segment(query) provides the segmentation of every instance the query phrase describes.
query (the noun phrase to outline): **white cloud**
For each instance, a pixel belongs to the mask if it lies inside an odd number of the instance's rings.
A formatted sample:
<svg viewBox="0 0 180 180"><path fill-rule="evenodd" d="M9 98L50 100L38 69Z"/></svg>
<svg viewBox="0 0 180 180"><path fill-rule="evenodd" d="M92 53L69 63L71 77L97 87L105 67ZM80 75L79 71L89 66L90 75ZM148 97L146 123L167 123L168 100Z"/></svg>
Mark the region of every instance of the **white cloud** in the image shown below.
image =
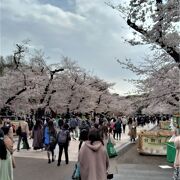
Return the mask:
<svg viewBox="0 0 180 180"><path fill-rule="evenodd" d="M43 21L43 22L53 26L57 26L61 27L71 28L79 22L84 21L84 18L80 15L69 12L66 12L59 8L50 4L39 4L38 2L34 1L34 3L28 0L27 1L15 0L7 0L2 3L3 16L6 15L14 20L21 21L26 21L24 20L35 22Z"/></svg>
<svg viewBox="0 0 180 180"><path fill-rule="evenodd" d="M117 91L122 92L121 87L124 86L123 91L126 91L125 88L129 89L127 83L123 83L122 76L133 76L128 72L124 71L123 75L120 67L115 60L115 57L123 59L126 57L138 56L136 55L141 52L141 49L132 47L123 43L122 38L128 36L129 32L125 23L116 12L106 5L103 0L94 0L90 1L84 0L76 0L75 6L73 11L66 11L59 7L47 2L43 4L41 0L3 0L1 7L2 16L0 20L2 27L2 33L0 54L6 55L11 53L13 48L12 47L15 43L19 42L27 38L31 39L33 45L37 47L42 47L46 55L52 57L52 61L56 61L63 55L68 56L74 60L78 61L79 65L91 70L96 74L102 78L114 81L112 82L122 83L122 85L117 85ZM130 84L129 87L133 87Z"/></svg>

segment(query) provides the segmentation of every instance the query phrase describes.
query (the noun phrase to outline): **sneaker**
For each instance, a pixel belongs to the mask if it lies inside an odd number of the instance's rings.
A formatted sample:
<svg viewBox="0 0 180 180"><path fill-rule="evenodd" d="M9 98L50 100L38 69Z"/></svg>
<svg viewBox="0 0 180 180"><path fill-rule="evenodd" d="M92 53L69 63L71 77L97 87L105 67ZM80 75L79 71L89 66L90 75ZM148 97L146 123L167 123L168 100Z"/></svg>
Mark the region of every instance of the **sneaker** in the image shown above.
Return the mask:
<svg viewBox="0 0 180 180"><path fill-rule="evenodd" d="M57 166L60 166L60 162L59 163L58 161Z"/></svg>
<svg viewBox="0 0 180 180"><path fill-rule="evenodd" d="M48 161L49 165L51 162L50 158Z"/></svg>

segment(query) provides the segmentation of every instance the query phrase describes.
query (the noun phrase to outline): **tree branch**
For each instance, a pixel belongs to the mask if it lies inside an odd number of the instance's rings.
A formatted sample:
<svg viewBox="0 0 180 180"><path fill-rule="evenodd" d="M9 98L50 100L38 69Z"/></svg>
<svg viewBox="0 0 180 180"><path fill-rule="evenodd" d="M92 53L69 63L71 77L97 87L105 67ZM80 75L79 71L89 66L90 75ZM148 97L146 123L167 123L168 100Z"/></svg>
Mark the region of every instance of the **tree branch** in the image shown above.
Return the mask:
<svg viewBox="0 0 180 180"><path fill-rule="evenodd" d="M14 62L16 66L15 70L16 68L17 70L20 64L20 62L22 55L22 53L26 52L25 51L23 45L16 44L17 48L17 50L18 51L14 52L14 57L13 55Z"/></svg>
<svg viewBox="0 0 180 180"><path fill-rule="evenodd" d="M180 55L174 48L169 46L164 42L163 42L161 38L159 38L153 39L150 35L149 37L148 32L138 26L129 19L127 19L127 24L136 31L140 33L150 40L155 42L157 44L169 54L175 61L178 65L179 69L180 67Z"/></svg>
<svg viewBox="0 0 180 180"><path fill-rule="evenodd" d="M9 98L8 99L5 104L11 104L11 100L12 101L19 95L26 91L28 89L25 87L19 91L13 96Z"/></svg>
<svg viewBox="0 0 180 180"><path fill-rule="evenodd" d="M46 97L49 90L50 85L53 80L55 72L56 73L61 71L65 71L64 70L63 68L58 68L60 69L56 69L52 71L50 71L50 78L44 90L44 92L41 99L40 100L41 105L44 101Z"/></svg>

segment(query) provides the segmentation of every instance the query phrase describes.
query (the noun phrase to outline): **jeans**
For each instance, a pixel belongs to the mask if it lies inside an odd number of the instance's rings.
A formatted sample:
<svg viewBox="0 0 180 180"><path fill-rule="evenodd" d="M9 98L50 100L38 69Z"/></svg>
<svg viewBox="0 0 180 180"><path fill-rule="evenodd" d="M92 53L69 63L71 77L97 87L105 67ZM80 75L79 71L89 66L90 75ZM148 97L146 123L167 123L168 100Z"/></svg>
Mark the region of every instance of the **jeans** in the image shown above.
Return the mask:
<svg viewBox="0 0 180 180"><path fill-rule="evenodd" d="M123 124L123 133L125 133L126 125L127 124Z"/></svg>

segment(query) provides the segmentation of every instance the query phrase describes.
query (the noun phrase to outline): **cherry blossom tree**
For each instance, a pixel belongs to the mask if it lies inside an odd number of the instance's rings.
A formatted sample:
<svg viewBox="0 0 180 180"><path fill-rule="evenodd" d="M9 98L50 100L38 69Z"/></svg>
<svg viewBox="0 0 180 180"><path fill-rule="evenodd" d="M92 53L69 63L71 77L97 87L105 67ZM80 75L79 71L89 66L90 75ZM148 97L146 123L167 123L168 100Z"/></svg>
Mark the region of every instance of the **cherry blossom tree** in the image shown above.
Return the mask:
<svg viewBox="0 0 180 180"><path fill-rule="evenodd" d="M27 44L17 44L16 49L12 57L12 67L3 66L3 73L0 78L2 82L2 86L0 86L3 95L1 101L1 106L10 106L15 111L29 112L32 109L39 107L44 107L45 105L44 99L46 98L46 91L48 91L48 86L52 79L52 76L60 69L55 69L51 70L51 67L47 66L43 58L43 55L37 51L30 57L27 50L28 50Z"/></svg>
<svg viewBox="0 0 180 180"><path fill-rule="evenodd" d="M58 63L47 65L43 51L36 51L31 52L28 48L27 44L17 44L13 56L9 57L7 61L1 58L1 71L0 82L1 80L0 91L2 95L0 98L0 108L8 107L18 114L23 114L32 112L36 113L37 117L40 117L48 111L54 113L81 112L81 113L94 112L98 113L107 112L119 112L121 108L119 99L111 94L109 90L114 84L94 76L89 72L82 68L75 62L64 56Z"/></svg>
<svg viewBox="0 0 180 180"><path fill-rule="evenodd" d="M112 2L106 3L114 9L118 10L126 22L129 27L133 29L134 38L127 41L134 45L145 44L149 44L153 45L152 48L156 47L160 50L161 49L163 53L167 53L169 55L169 59L173 59L180 69L180 48L179 44L180 40L179 31L179 26L178 24L180 15L179 13L180 5L179 0L131 0L127 1L120 1L116 4Z"/></svg>
<svg viewBox="0 0 180 180"><path fill-rule="evenodd" d="M105 81L91 75L83 69L79 67L77 63L73 61L71 61L67 58L65 58L61 63L65 70L63 74L62 75L61 82L63 88L59 89L56 94L55 92L54 100L51 102L54 102L55 98L61 95L61 99L56 106L62 111L81 112L88 112L93 111L98 108L98 107L101 106L101 110L104 103L100 105L102 98L101 97L108 92L108 89L112 84L105 82ZM63 96L59 93L62 93L63 91ZM55 83L56 85L59 83Z"/></svg>
<svg viewBox="0 0 180 180"><path fill-rule="evenodd" d="M119 12L121 16L125 21L128 26L132 29L133 35L133 39L126 39L132 46L136 45L149 44L153 51L153 55L145 57L139 66L134 64L132 59L118 60L122 67L128 69L133 72L138 76L139 79L131 80L136 86L140 95L133 103L138 104L139 108L144 110L142 112L151 112L155 110L159 112L167 112L168 109L171 113L179 109L179 102L180 94L179 85L180 53L180 48L179 44L180 38L179 33L179 21L180 13L179 15L180 4L178 0L133 0L125 1L121 0L123 1L118 1L118 3L110 1L107 4L111 7Z"/></svg>
<svg viewBox="0 0 180 180"><path fill-rule="evenodd" d="M138 90L138 93L142 96L140 96L139 100L137 99L136 103L145 108L144 112L150 112L154 110L159 111L160 114L162 111L167 112L167 108L168 109L170 113L174 112L179 110L179 101L180 97L179 80L180 70L176 65L174 62L169 60L169 56L167 56L167 54L162 55L161 53L156 52L156 54L154 54L153 58L148 56L145 58L143 63L142 63L138 66L133 64L131 60L127 59L126 61L118 61L121 65L123 67L130 70L135 73L139 78L130 82L134 82Z"/></svg>

